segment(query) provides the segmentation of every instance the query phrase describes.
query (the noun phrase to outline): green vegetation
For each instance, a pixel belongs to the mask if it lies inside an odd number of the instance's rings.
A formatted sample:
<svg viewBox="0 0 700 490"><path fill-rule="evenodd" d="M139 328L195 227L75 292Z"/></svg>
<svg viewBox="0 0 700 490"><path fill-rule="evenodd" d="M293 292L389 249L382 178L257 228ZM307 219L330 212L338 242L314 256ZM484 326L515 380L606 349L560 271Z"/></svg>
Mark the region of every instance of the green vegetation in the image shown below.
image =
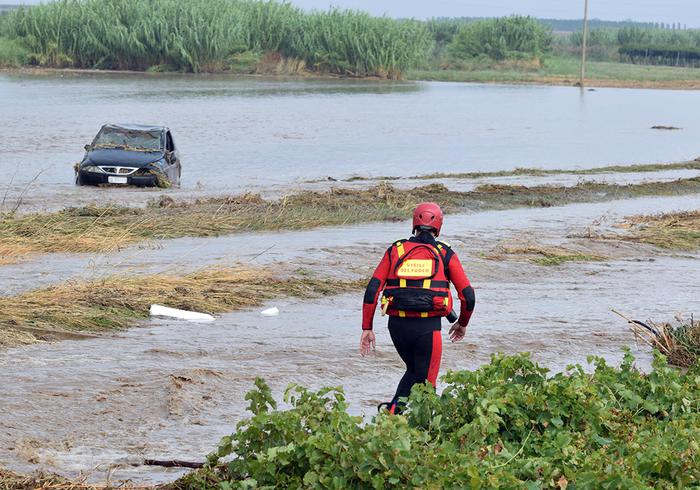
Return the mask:
<svg viewBox="0 0 700 490"><path fill-rule="evenodd" d="M580 71L580 60L571 56L553 55L544 60L541 66L512 61L495 63L476 60L472 62L464 62L459 65L459 69L435 67L409 70L406 75L408 80L424 80L458 82L499 83L524 83L554 85L573 85L577 83ZM636 65L605 61L592 61L587 64L586 74L590 85L617 87L667 88L696 89L700 88L700 70L692 68L648 65Z"/></svg>
<svg viewBox="0 0 700 490"><path fill-rule="evenodd" d="M124 329L148 317L150 305L155 303L177 308L214 314L258 306L275 297L288 296L307 298L333 294L363 287L365 283L310 277L288 277L262 269L217 267L183 275L162 274L147 276L142 275L110 277L92 281L75 281L17 295L0 297L0 347L29 342L31 338L22 338L19 334L28 334L38 338L62 338L74 332L94 332Z"/></svg>
<svg viewBox="0 0 700 490"><path fill-rule="evenodd" d="M234 232L290 229L295 230L324 226L379 221L405 220L415 205L428 200L439 203L447 213L489 209L507 209L517 207L546 207L583 202L596 202L656 195L682 195L700 192L700 177L666 182L649 182L625 185L585 182L568 187L543 185L531 186L486 184L467 192L452 191L439 183L408 189L398 189L386 183L381 183L368 189L335 189L325 192L304 192L269 201L252 194L204 199L191 202L178 202L166 197L144 209L113 206L70 208L58 212L24 215L0 215L0 263L16 261L28 254L54 252L97 252L106 253L137 242L191 236L215 236Z"/></svg>
<svg viewBox="0 0 700 490"><path fill-rule="evenodd" d="M314 392L293 385L286 391L285 400L292 407L280 412L267 384L257 379L257 389L246 396L254 417L239 424L233 435L223 438L218 449L209 458L210 468L192 473L169 487L174 489L197 488L494 488L659 489L692 488L700 483L700 370L696 365L685 374L668 366L664 357L657 354L652 371L645 375L634 368L634 358L627 352L620 368L609 366L602 358L589 358L596 368L591 375L578 365L554 375L534 363L527 354L513 356L493 355L491 362L475 371L452 372L443 377L446 384L440 396L424 384L414 387L405 416L379 415L368 423L347 413L347 405L341 388L329 388Z"/></svg>
<svg viewBox="0 0 700 490"><path fill-rule="evenodd" d="M0 17L0 68L27 65L58 68L119 69L152 71L222 72L245 74L297 75L308 71L362 77L402 78L408 70L412 79L452 81L540 83L570 85L577 81L581 36L577 31L569 35L552 33L553 21L539 21L531 17L513 16L494 19L432 19L424 22L376 17L357 11L332 9L324 12L306 12L280 0L194 0L186 3L176 0L152 0L135 4L127 0L60 0L43 5L16 9ZM590 38L589 57L596 62L589 64L588 77L596 84L618 86L700 88L700 75L691 68L700 64L700 30L656 29L650 24L592 22L592 26L624 26L593 28ZM620 60L638 63L675 65L667 67L621 65Z"/></svg>
<svg viewBox="0 0 700 490"><path fill-rule="evenodd" d="M30 52L30 61L39 66L144 70L156 66L166 66L176 70L197 72L226 70L227 64L246 52L273 52L287 58L303 60L307 68L317 71L359 76L399 77L405 69L421 60L430 49L430 37L424 25L415 21L373 17L362 12L336 10L308 13L287 3L257 0L155 0L135 3L128 0L62 0L13 11L2 20L0 34L22 42Z"/></svg>
<svg viewBox="0 0 700 490"><path fill-rule="evenodd" d="M634 26L615 29L593 29L590 33L588 45L591 58L600 61L618 61L649 65L662 65L696 67L700 66L700 30L692 30L646 29ZM574 32L568 36L559 38L557 44L557 51L566 53L579 54L582 43L582 32Z"/></svg>
<svg viewBox="0 0 700 490"><path fill-rule="evenodd" d="M457 62L481 57L496 61L510 59L538 60L549 51L553 39L551 30L532 17L512 16L478 21L461 26L447 47L449 58L452 62Z"/></svg>
<svg viewBox="0 0 700 490"><path fill-rule="evenodd" d="M19 67L23 65L27 62L29 54L29 50L20 42L16 40L0 37L0 68L6 67L13 68Z"/></svg>

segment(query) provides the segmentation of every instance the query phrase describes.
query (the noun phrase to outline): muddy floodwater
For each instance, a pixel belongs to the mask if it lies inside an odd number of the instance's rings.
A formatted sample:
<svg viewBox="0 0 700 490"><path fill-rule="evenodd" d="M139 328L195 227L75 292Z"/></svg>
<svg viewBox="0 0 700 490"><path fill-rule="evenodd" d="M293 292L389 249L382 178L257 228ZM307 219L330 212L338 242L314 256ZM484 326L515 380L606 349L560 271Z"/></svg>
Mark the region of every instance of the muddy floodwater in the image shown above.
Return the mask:
<svg viewBox="0 0 700 490"><path fill-rule="evenodd" d="M167 481L176 478L182 471L130 466L146 458L201 460L246 414L245 395L258 375L268 380L278 398L290 382L316 388L331 385L344 385L353 413L371 415L376 404L388 398L401 374L401 362L391 346L385 319L377 315L378 354L366 360L358 356L361 292L349 293L314 301L280 300L269 303L282 311L279 317L264 318L258 309L227 314L207 325L155 319L131 330L103 338L36 345L0 352L0 384L3 388L0 423L0 464L21 472L42 468L73 476L86 472L94 482L109 477L142 483ZM442 370L479 367L495 352L532 352L537 361L558 372L571 363L585 363L591 353L618 363L623 345L632 346L641 368L649 368L649 350L637 347L622 321L609 312L612 307L644 317L668 319L675 313L691 313L699 293L696 278L699 263L697 254L660 253L639 245L604 244L602 250L611 256L610 261L549 268L523 262L486 260L482 255L501 240L529 238L544 243L564 243L590 226L602 229L631 213L698 209L700 197L653 198L552 208L497 211L448 217L445 238L453 243L476 287L478 307L465 342L446 345ZM252 251L272 243L283 244L255 260L260 263L313 268L330 275L371 269L388 242L405 234L407 222L330 228L302 232L250 234L212 239L183 239L164 242L161 247L126 250L116 257L78 256L55 257L53 262L38 260L4 268L4 279L19 291L41 281L39 271L54 279L74 277L94 278L104 273L161 272L250 260Z"/></svg>
<svg viewBox="0 0 700 490"><path fill-rule="evenodd" d="M0 191L8 190L8 203L22 194L23 210L52 209L94 201L140 205L164 192L183 197L252 191L276 195L298 189L323 190L342 184L326 180L356 175L410 177L418 174L505 170L517 167L588 168L613 164L682 161L700 156L697 140L699 92L613 89L580 92L574 88L461 84L175 76L115 75L0 75ZM77 340L37 344L0 351L0 466L24 473L42 469L73 477L87 473L90 481L127 480L140 484L175 480L183 471L131 465L147 458L199 461L247 415L244 397L258 376L268 380L278 400L287 385L344 386L352 413L370 416L378 403L390 399L403 367L392 348L384 318L376 316L378 354L364 359L358 355L362 291L347 291L335 296L308 300L278 299L267 304L281 309L279 317L261 317L260 308L228 313L205 325L153 318L128 331ZM642 370L650 367L650 350L636 345L624 322L609 311L613 307L638 318L664 321L698 312L700 254L662 250L618 240L591 240L595 233L624 233L614 225L630 215L699 209L700 195L641 198L600 203L455 214L447 217L443 238L452 243L476 288L477 308L464 343L445 344L443 370L477 368L497 352L531 352L537 361L557 372L594 354L618 363L624 346L631 346ZM34 256L0 268L0 295L13 295L69 280L95 280L107 275L180 274L202 268L243 264L344 279L368 277L388 244L410 232L409 222L391 222L274 233L241 233L229 236L146 242L107 254L51 254ZM102 123L113 122L163 123L172 129L184 161L182 188L166 190L75 188L71 167ZM493 258L500 243L514 240L581 249L605 259L543 268L521 257ZM591 175L584 180L624 184L695 177L696 170L667 170L662 172ZM571 175L489 177L492 183L575 185L582 177ZM439 182L454 190L470 190L484 179L395 180L400 187ZM652 131L656 124L683 127L678 131ZM348 182L341 185L366 186L372 182Z"/></svg>
<svg viewBox="0 0 700 490"><path fill-rule="evenodd" d="M42 76L0 74L0 190L14 182L13 196L22 191L23 185L40 173L24 204L38 208L108 199L139 200L150 193L112 190L108 193L74 188L72 165L83 157L83 145L90 142L102 123L129 122L160 124L170 126L183 157L183 189L169 192L184 195L261 190L329 176L341 178L353 175L410 176L427 173L499 170L525 166L549 168L598 166L616 163L652 163L693 159L700 153L696 145L700 116L687 108L700 106L700 93L692 91L602 89L582 92L577 88L440 83L351 81L343 80L289 80L211 76L77 75L50 74ZM651 125L681 126L681 131L654 131Z"/></svg>

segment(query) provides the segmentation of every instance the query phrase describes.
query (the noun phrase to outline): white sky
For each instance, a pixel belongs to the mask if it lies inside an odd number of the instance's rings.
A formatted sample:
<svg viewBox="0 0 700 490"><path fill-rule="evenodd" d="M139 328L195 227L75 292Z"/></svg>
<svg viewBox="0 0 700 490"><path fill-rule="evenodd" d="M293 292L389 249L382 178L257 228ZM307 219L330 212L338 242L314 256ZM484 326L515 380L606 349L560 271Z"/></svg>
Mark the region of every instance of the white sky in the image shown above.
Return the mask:
<svg viewBox="0 0 700 490"><path fill-rule="evenodd" d="M332 5L340 7L364 10L377 15L385 14L396 17L410 17L423 18L444 16L449 17L486 17L507 15L516 13L549 18L576 19L582 18L583 8L583 0L292 0L293 3L305 8L325 9ZM671 23L680 22L691 27L700 27L700 0L589 0L590 17L608 20L624 20L649 21ZM22 3L31 4L40 3L40 0L0 0L0 4L8 3L13 4Z"/></svg>

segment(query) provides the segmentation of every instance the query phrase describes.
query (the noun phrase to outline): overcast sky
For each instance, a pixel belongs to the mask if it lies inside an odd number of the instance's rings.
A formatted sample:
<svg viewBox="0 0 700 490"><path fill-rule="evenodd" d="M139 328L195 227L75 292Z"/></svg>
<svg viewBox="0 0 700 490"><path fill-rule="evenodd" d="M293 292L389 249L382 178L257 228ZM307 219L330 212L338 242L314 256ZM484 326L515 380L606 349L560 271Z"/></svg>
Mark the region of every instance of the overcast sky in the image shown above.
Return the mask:
<svg viewBox="0 0 700 490"><path fill-rule="evenodd" d="M421 18L445 16L450 17L468 16L477 17L502 16L515 13L532 15L538 17L574 19L582 18L583 8L583 0L291 0L295 4L307 8L325 9L332 5L341 7L365 10L377 15L386 14L396 17L414 17ZM700 0L590 0L590 17L608 20L620 20L655 21L669 23L681 22L691 27L700 27ZM40 0L0 0L0 4L7 3L40 3Z"/></svg>

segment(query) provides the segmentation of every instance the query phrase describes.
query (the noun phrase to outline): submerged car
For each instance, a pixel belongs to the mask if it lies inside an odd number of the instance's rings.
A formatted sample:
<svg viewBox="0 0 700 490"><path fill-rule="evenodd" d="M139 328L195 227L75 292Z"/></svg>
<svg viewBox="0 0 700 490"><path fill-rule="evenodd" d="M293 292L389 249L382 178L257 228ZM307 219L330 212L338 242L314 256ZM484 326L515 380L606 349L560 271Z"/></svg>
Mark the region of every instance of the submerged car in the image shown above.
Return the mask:
<svg viewBox="0 0 700 490"><path fill-rule="evenodd" d="M180 186L181 166L179 154L170 131L167 127L132 124L107 124L102 127L90 145L85 146L86 153L82 161L76 165L76 185L123 185L168 187L172 185Z"/></svg>

